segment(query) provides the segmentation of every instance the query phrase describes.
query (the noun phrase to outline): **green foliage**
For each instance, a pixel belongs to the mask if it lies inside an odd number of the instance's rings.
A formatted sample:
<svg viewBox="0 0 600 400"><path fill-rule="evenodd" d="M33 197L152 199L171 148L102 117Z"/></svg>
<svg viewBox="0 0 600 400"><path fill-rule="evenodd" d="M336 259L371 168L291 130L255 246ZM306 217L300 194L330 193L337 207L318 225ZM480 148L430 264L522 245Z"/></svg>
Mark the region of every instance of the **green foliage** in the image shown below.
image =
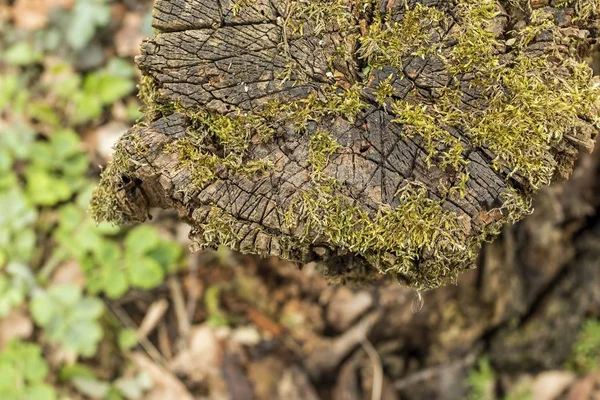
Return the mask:
<svg viewBox="0 0 600 400"><path fill-rule="evenodd" d="M586 373L598 370L600 363L600 321L594 319L590 319L585 322L580 331L576 342L574 343L571 356L567 363L567 367L579 374L586 374Z"/></svg>
<svg viewBox="0 0 600 400"><path fill-rule="evenodd" d="M98 319L102 316L104 309L102 301L96 298L83 296L81 290L74 286L66 285L64 286L52 286L47 290L35 294L30 305L31 314L37 325L43 328L47 339L51 342L58 343L65 349L84 356L90 357L95 354L97 346L103 334Z"/></svg>
<svg viewBox="0 0 600 400"><path fill-rule="evenodd" d="M209 315L207 323L212 326L228 326L228 321L226 315L220 308L220 296L223 288L218 285L211 285L206 291L204 297L205 304L207 311Z"/></svg>
<svg viewBox="0 0 600 400"><path fill-rule="evenodd" d="M42 54L34 49L29 43L25 42L19 42L9 47L9 48L4 51L3 55L3 59L6 63L17 66L24 66L32 64L38 62L42 59Z"/></svg>
<svg viewBox="0 0 600 400"><path fill-rule="evenodd" d="M138 344L138 337L136 331L132 329L124 329L119 332L118 338L118 342L120 349L125 350L130 350Z"/></svg>
<svg viewBox="0 0 600 400"><path fill-rule="evenodd" d="M481 357L478 362L477 367L472 369L467 376L466 383L469 389L469 400L490 400L495 398L494 392L494 388L496 380L496 375L487 357Z"/></svg>
<svg viewBox="0 0 600 400"><path fill-rule="evenodd" d="M111 16L110 9L107 5L107 0L77 0L71 14L66 34L66 40L73 49L77 50L81 50L87 45L94 35L97 29L107 25L110 21Z"/></svg>
<svg viewBox="0 0 600 400"><path fill-rule="evenodd" d="M131 65L120 60L114 58L106 69L93 72L86 76L80 91L75 96L75 122L86 122L101 115L104 107L110 105L134 91L135 85L132 80L133 72Z"/></svg>
<svg viewBox="0 0 600 400"><path fill-rule="evenodd" d="M56 390L50 385L45 383L49 370L49 366L42 356L40 347L36 344L17 341L10 341L0 355L0 396L4 400L53 400L57 398Z"/></svg>
<svg viewBox="0 0 600 400"><path fill-rule="evenodd" d="M104 293L111 298L118 298L131 287L155 287L163 282L165 275L177 268L183 249L174 242L160 239L155 228L133 229L127 233L109 224L96 224L87 213L91 190L95 183L90 160L98 161L97 156L85 152L97 138L96 128L105 123L109 114L124 122L139 119L138 102L133 96L135 73L132 60L115 58L113 49L106 48L108 36L99 37L100 30L110 29L112 2L103 0L75 0L72 9L54 8L50 14L47 26L34 32L26 32L10 24L0 24L0 269L0 320L12 312L29 310L29 315L38 327L31 338L58 347L67 358L95 357L100 340L118 337L123 350L136 344L135 334L116 325L103 325L104 304L97 295ZM100 381L91 369L78 364L64 366L60 378L49 370L38 345L11 341L0 352L0 399L56 400L59 386L61 393L76 390L88 398L122 399L126 397L141 398L150 385L142 374L109 382ZM83 271L81 288L53 283L62 270Z"/></svg>
<svg viewBox="0 0 600 400"><path fill-rule="evenodd" d="M33 279L25 265L13 261L4 268L0 267L0 318L7 316L12 309L24 303L27 295L32 284Z"/></svg>
<svg viewBox="0 0 600 400"><path fill-rule="evenodd" d="M89 166L86 154L81 150L79 137L71 130L55 131L48 141L37 141L32 145L30 162L25 172L25 178L27 182L27 191L28 197L34 204L44 206L51 206L70 199L86 182L85 174Z"/></svg>

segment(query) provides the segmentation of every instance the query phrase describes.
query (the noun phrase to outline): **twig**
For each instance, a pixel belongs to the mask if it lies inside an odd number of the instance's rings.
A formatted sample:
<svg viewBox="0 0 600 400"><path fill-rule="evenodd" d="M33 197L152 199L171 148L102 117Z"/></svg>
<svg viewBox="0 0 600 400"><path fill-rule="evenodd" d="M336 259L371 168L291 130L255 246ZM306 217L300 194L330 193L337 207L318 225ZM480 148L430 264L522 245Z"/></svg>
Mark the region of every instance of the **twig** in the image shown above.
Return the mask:
<svg viewBox="0 0 600 400"><path fill-rule="evenodd" d="M373 376L372 391L371 400L381 400L382 396L383 386L383 370L380 357L377 351L370 341L366 337L360 342L363 348L369 357L373 366Z"/></svg>
<svg viewBox="0 0 600 400"><path fill-rule="evenodd" d="M394 387L398 390L411 386L417 383L431 379L449 370L458 369L468 367L474 364L477 358L478 353L474 352L455 362L447 364L444 364L417 372L399 380L394 383Z"/></svg>
<svg viewBox="0 0 600 400"><path fill-rule="evenodd" d="M162 366L166 366L167 364L165 359L155 346L145 337L139 338L138 336L138 341L142 347L155 363ZM135 323L127 313L123 310L119 304L115 303L108 303L108 308L117 318L123 325L130 329L136 330L137 332L137 327Z"/></svg>
<svg viewBox="0 0 600 400"><path fill-rule="evenodd" d="M175 276L171 276L168 280L167 284L168 286L173 303L174 309L178 324L179 333L184 342L188 336L190 329L190 321L187 314L185 302L181 285L178 278Z"/></svg>

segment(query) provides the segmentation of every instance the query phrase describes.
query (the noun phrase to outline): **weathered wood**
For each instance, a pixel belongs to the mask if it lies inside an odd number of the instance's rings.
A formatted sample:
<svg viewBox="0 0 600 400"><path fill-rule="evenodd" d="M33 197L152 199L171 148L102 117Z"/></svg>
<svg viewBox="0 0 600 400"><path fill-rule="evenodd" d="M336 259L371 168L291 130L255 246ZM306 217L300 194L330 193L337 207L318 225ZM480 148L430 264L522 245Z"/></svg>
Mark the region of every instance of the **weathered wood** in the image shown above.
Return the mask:
<svg viewBox="0 0 600 400"><path fill-rule="evenodd" d="M120 222L143 221L150 207L174 208L193 228L191 236L197 249L224 244L242 252L278 256L298 261L325 260L325 274L335 281L375 279L386 273L416 288L432 288L455 279L459 271L472 267L481 241L495 236L504 222L514 222L527 214L531 195L541 186L569 175L580 148L591 148L597 131L598 89L591 77L591 69L578 64L596 31L595 10L577 1L553 7L542 1L532 7L518 7L515 1L376 1L157 0L153 23L159 34L143 43L138 63L145 76L141 94L146 101L146 122L131 129L121 140L91 203L95 217Z"/></svg>

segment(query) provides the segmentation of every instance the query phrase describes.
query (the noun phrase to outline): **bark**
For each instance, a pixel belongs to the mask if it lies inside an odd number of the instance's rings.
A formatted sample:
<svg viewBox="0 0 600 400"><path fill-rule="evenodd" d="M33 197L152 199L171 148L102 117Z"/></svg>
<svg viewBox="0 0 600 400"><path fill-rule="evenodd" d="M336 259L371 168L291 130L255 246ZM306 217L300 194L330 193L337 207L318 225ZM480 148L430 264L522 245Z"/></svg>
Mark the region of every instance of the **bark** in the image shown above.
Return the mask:
<svg viewBox="0 0 600 400"><path fill-rule="evenodd" d="M539 186L569 175L579 150L593 146L595 110L560 111L574 98L561 82L573 83L577 80L573 62L581 59L595 34L595 19L574 6L553 7L544 2L532 2L537 10L515 7L514 2L489 2L496 10L474 28L468 12L478 6L469 1L294 2L259 0L241 1L157 0L153 23L159 34L143 43L138 63L144 75L147 122L131 129L121 140L91 204L97 218L122 222L146 220L150 207L174 209L193 227L191 235L198 249L225 244L240 252L276 256L302 262L325 260L325 274L334 282L378 280L385 272L416 288L432 288L456 279L458 272L472 267L481 241L494 236L503 223L518 220L526 213L529 199ZM522 93L510 88L510 80L529 77L517 66L547 58L547 65L536 71L547 95L568 101L552 104L560 118L545 129L560 135L527 142L535 133L510 131L522 147L473 133L482 126L490 133L506 122L489 118L505 115L521 94L532 94L530 87ZM385 45L394 25L407 28L411 11L442 14L444 22L417 26L411 47L394 59ZM482 40L494 39L487 58L470 65L472 54L459 58L471 34L483 31ZM482 70L491 71L493 64L507 73L506 80L494 84ZM514 110L518 122L529 128L532 109ZM528 27L536 28L535 16L544 15L549 24L528 37ZM378 15L387 22L380 41L375 36ZM582 77L576 91L591 91L592 82ZM539 117L542 127L555 111L545 110ZM324 131L326 143L324 148L316 148L316 138ZM413 122L407 115L415 110L422 119ZM215 128L223 124L233 128L226 131ZM586 277L572 277L572 286ZM321 16L318 6L326 5L326 12ZM509 291L500 284L494 290Z"/></svg>

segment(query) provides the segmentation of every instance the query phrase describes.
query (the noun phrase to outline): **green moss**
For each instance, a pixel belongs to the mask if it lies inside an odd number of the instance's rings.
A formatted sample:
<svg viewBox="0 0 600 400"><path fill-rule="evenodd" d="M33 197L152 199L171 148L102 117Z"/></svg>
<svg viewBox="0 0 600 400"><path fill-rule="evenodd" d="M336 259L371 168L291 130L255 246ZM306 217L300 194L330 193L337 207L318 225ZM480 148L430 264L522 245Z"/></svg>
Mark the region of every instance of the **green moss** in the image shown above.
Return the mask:
<svg viewBox="0 0 600 400"><path fill-rule="evenodd" d="M399 71L403 70L402 59L413 53L422 57L437 50L432 41L432 31L438 30L442 33L441 25L446 19L446 14L440 10L417 3L415 7L406 11L401 22L392 22L389 18L385 18L378 14L374 15L374 21L369 25L367 34L360 38L360 48L357 55L365 60L374 69L390 66L394 67Z"/></svg>
<svg viewBox="0 0 600 400"><path fill-rule="evenodd" d="M581 20L587 20L593 17L600 15L600 0L566 0L564 1L558 2L557 7L574 7L576 14L576 21Z"/></svg>
<svg viewBox="0 0 600 400"><path fill-rule="evenodd" d="M115 146L113 158L107 167L101 174L101 178L99 184L93 189L90 205L90 212L93 218L97 221L109 221L118 224L130 223L137 213L128 206L128 202L121 198L123 191L131 190L123 180L123 177L129 177L134 167L134 164L125 148L132 148L143 154L147 149L141 142L136 133L129 133L122 137Z"/></svg>
<svg viewBox="0 0 600 400"><path fill-rule="evenodd" d="M374 213L362 208L346 197L329 190L327 186L305 191L302 195L301 205L294 212L303 223L305 240L309 240L313 237L322 238L325 244L339 249L341 253L348 252L361 255L382 273L402 276L411 286L421 289L436 287L455 279L459 271L472 264L476 253L473 245L465 240L466 236L463 228L456 213L443 210L441 202L430 199L427 190L417 182L411 182L395 194L399 204L396 208L384 207Z"/></svg>
<svg viewBox="0 0 600 400"><path fill-rule="evenodd" d="M577 340L573 345L572 353L567 363L567 367L580 375L584 375L598 370L600 359L600 321L593 319L588 319L583 325L578 335Z"/></svg>
<svg viewBox="0 0 600 400"><path fill-rule="evenodd" d="M394 74L390 74L386 79L378 83L377 89L375 93L376 97L376 100L378 104L385 107L387 100L392 97L394 93L394 89L392 85L392 82L394 78Z"/></svg>
<svg viewBox="0 0 600 400"><path fill-rule="evenodd" d="M424 139L424 146L428 153L426 161L431 168L433 157L438 158L438 164L443 169L451 165L456 171L468 163L463 156L463 147L459 139L458 139L442 128L443 124L440 124L440 119L433 115L428 113L426 105L414 105L402 100L397 100L392 103L392 113L396 115L394 122L405 125L407 131L407 135L418 135ZM444 113L443 118L450 119L449 113Z"/></svg>
<svg viewBox="0 0 600 400"><path fill-rule="evenodd" d="M202 188L211 183L216 179L216 174L217 166L221 160L217 155L202 151L202 145L195 140L194 136L189 135L166 146L165 151L176 154L178 158L180 168L186 168L191 174L194 184L198 188Z"/></svg>
<svg viewBox="0 0 600 400"><path fill-rule="evenodd" d="M257 0L234 0L232 6L231 5L231 10L234 16L236 16L240 14L243 10L251 5L256 3Z"/></svg>
<svg viewBox="0 0 600 400"><path fill-rule="evenodd" d="M223 245L234 249L239 244L240 238L235 228L238 227L238 223L236 219L216 206L212 206L205 217L203 222L197 227L201 235L195 237L196 240L200 240L202 245L206 246Z"/></svg>
<svg viewBox="0 0 600 400"><path fill-rule="evenodd" d="M321 173L327 165L329 161L329 157L337 151L340 147L339 143L328 133L323 131L318 131L311 136L309 144L309 157L308 162L312 167L315 174Z"/></svg>

